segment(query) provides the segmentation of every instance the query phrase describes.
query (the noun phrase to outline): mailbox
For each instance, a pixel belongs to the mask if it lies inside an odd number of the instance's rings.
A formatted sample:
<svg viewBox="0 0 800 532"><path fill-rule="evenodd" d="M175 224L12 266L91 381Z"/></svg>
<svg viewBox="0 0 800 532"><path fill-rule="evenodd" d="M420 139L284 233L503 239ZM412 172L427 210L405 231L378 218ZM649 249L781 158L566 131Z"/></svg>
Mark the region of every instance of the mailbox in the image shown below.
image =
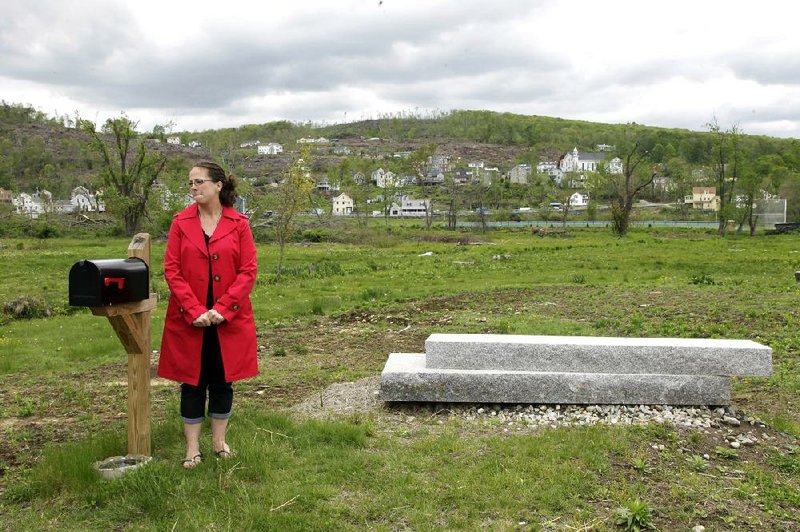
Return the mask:
<svg viewBox="0 0 800 532"><path fill-rule="evenodd" d="M69 274L69 304L73 306L98 307L114 304L141 301L149 298L149 273L147 264L141 259L137 258L122 259L82 260L73 265Z"/></svg>

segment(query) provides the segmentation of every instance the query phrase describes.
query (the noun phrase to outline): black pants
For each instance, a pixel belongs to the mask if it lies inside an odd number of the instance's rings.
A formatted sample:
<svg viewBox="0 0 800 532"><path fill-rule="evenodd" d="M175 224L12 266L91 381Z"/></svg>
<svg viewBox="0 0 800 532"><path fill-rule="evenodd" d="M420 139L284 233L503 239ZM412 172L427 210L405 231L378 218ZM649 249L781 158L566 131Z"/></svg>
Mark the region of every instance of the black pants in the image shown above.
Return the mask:
<svg viewBox="0 0 800 532"><path fill-rule="evenodd" d="M195 386L184 383L181 386L181 396L180 411L183 422L189 424L202 423L205 417L206 399L208 400L208 416L216 419L226 419L230 417L232 409L233 395L232 383L210 384Z"/></svg>
<svg viewBox="0 0 800 532"><path fill-rule="evenodd" d="M207 400L208 404L208 416L217 419L227 419L231 416L233 397L233 383L225 381L224 370L216 325L204 328L203 343L201 357L201 371L198 385L194 386L186 383L181 384L181 398L180 409L181 417L184 423L192 424L204 422Z"/></svg>

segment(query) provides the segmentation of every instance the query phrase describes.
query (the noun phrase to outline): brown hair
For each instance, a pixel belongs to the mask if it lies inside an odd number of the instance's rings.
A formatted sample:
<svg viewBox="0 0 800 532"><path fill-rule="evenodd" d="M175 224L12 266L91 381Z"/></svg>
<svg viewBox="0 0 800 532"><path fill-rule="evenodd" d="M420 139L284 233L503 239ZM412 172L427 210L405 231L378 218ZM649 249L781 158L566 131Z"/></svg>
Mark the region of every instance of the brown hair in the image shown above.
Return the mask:
<svg viewBox="0 0 800 532"><path fill-rule="evenodd" d="M206 169L209 177L212 181L222 183L222 188L220 191L219 198L222 205L232 207L237 199L237 195L235 191L237 184L236 178L232 175L227 175L220 165L211 161L199 161L192 166Z"/></svg>

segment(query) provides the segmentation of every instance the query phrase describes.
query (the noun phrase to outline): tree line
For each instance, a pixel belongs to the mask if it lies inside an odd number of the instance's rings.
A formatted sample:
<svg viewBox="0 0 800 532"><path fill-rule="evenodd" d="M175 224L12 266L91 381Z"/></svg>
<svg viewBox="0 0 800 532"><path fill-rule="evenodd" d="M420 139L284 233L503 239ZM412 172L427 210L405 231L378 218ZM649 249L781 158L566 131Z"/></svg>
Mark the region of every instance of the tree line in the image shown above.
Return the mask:
<svg viewBox="0 0 800 532"><path fill-rule="evenodd" d="M361 183L351 182L356 171L368 176L378 165L399 174L420 175L428 157L448 142L461 141L518 147L514 163L535 164L571 150L592 151L597 143L614 146L607 156L622 158L624 171L620 177L601 170L583 185L595 199L609 202L617 233L626 233L633 203L642 197L672 201L690 194L692 185L716 186L721 197L720 232L724 234L726 221L732 217L754 230L752 203L764 191L789 199L791 220L800 217L800 144L797 140L748 135L734 124L725 128L712 119L703 131L658 128L632 124L617 125L485 111L453 111L432 116L398 115L350 123L327 125L281 121L197 132L178 132L183 141L200 140L210 155L240 176L284 181L293 164L291 155L273 176L250 175L241 143L254 140L284 143L290 153L297 153L296 139L309 135L338 139L379 137L414 143L417 148L408 158L392 158L388 153L379 161L356 156L304 158L311 176L324 175L343 184L355 200L358 212L367 213L371 191ZM132 231L149 212L134 205L152 200L144 190L158 178L178 187L189 163L185 158L147 149L145 139L165 136L164 125L143 133L136 132L137 123L123 114L99 126L78 118L52 117L29 107L3 102L0 106L0 187L13 190L45 188L61 197L77 184L108 188L122 215L125 231ZM525 188L503 182L492 188L478 185L456 188L451 181L424 191L446 209L453 224L459 207L508 204L510 198L535 203L568 197L569 187L556 187L534 174ZM659 176L670 180L669 198L654 184ZM257 195L256 187L245 187L248 194ZM392 194L384 193L385 211ZM309 196L309 204L319 203L321 199Z"/></svg>

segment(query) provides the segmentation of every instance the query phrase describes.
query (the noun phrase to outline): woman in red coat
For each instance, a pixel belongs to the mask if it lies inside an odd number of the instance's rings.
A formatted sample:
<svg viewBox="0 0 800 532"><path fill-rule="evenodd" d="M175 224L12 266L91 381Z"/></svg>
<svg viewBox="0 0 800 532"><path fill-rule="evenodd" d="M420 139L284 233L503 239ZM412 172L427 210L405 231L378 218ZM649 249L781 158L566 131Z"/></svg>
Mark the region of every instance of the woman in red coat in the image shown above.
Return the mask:
<svg viewBox="0 0 800 532"><path fill-rule="evenodd" d="M199 438L208 402L208 414L211 419L212 447L218 457L229 457L232 451L224 439L232 408L233 392L232 382L258 375L255 324L249 296L255 282L257 271L256 250L247 217L238 213L232 206L236 198L234 177L226 175L220 166L212 162L199 162L189 172L189 185L195 203L175 215L170 229L164 260L164 270L170 293L159 359L158 376L181 382L181 412L186 440L186 455L182 465L190 470L201 462Z"/></svg>

